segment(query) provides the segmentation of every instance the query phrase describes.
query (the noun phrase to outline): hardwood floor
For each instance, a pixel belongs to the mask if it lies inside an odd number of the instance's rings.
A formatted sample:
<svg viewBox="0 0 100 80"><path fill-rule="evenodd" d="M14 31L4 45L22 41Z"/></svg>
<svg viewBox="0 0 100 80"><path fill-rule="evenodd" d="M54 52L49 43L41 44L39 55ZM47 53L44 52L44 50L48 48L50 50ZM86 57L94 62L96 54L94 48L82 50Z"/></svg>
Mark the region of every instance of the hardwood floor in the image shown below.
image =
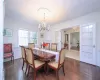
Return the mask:
<svg viewBox="0 0 100 80"><path fill-rule="evenodd" d="M66 72L65 77L62 70L62 68L60 69L59 74L59 80L100 80L100 68L96 66L91 65L84 63L71 59L67 58L65 62L65 74ZM10 62L8 62L4 63L5 75L5 80L33 80L33 75L32 71L30 72L29 77L26 77L25 73L24 75L24 71L22 71L22 60L20 59L17 60L16 61L15 59L14 64ZM37 74L37 80L56 80L56 76L55 72L49 72L49 75L45 75L45 74L44 72L40 72L40 70Z"/></svg>

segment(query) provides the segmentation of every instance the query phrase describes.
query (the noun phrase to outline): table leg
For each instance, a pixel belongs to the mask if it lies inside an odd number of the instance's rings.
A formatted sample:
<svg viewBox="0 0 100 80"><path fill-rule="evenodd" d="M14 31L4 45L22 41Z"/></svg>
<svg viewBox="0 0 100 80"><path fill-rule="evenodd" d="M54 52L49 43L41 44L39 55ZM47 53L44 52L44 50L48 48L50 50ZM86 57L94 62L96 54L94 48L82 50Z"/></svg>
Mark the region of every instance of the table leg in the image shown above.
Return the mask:
<svg viewBox="0 0 100 80"><path fill-rule="evenodd" d="M48 62L45 62L44 70L45 70L46 75L48 75Z"/></svg>

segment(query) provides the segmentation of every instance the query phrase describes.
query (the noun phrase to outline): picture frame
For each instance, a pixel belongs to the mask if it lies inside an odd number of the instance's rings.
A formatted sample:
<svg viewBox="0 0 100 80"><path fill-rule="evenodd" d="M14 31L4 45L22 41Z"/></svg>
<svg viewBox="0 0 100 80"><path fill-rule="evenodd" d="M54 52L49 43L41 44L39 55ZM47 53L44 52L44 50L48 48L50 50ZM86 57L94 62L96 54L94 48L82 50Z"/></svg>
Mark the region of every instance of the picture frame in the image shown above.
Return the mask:
<svg viewBox="0 0 100 80"><path fill-rule="evenodd" d="M12 30L7 28L5 28L3 32L3 36L10 37L12 37Z"/></svg>
<svg viewBox="0 0 100 80"><path fill-rule="evenodd" d="M42 32L40 35L41 38L44 38L44 34Z"/></svg>

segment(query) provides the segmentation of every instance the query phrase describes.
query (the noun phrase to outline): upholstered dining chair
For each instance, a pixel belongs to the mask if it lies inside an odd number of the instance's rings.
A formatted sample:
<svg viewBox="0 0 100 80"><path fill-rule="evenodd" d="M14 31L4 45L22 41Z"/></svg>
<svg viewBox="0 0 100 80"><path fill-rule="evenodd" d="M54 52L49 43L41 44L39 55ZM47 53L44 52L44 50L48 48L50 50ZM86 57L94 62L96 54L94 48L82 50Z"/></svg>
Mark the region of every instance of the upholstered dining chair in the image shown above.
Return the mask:
<svg viewBox="0 0 100 80"><path fill-rule="evenodd" d="M57 43L51 43L51 49L52 51L56 51L57 53Z"/></svg>
<svg viewBox="0 0 100 80"><path fill-rule="evenodd" d="M22 69L22 71L25 64L26 62L26 68L27 70L27 65L26 56L25 47L23 46L19 46L21 47L21 51L23 62ZM26 74L26 71L25 72Z"/></svg>
<svg viewBox="0 0 100 80"><path fill-rule="evenodd" d="M14 56L12 48L12 43L6 43L8 44L4 44L4 59L9 58L11 58L11 61L14 61Z"/></svg>
<svg viewBox="0 0 100 80"><path fill-rule="evenodd" d="M28 47L32 49L35 48L35 44L33 43L28 43Z"/></svg>
<svg viewBox="0 0 100 80"><path fill-rule="evenodd" d="M56 73L57 80L59 80L59 78L58 73L60 68L62 67L63 68L63 72L65 76L64 68L65 56L65 55L67 51L64 47L63 50L62 48L59 54L59 58L58 62L54 61L52 61L48 63L48 67L52 68L53 69L57 72ZM48 69L49 69L50 68L48 68Z"/></svg>
<svg viewBox="0 0 100 80"><path fill-rule="evenodd" d="M28 67L29 65L28 70L28 75L31 67L32 69L33 67L34 73L33 79L36 80L36 72L43 66L44 66L45 63L38 60L36 60L34 59L33 50L31 48L27 48L25 49L26 51L26 59L28 63Z"/></svg>

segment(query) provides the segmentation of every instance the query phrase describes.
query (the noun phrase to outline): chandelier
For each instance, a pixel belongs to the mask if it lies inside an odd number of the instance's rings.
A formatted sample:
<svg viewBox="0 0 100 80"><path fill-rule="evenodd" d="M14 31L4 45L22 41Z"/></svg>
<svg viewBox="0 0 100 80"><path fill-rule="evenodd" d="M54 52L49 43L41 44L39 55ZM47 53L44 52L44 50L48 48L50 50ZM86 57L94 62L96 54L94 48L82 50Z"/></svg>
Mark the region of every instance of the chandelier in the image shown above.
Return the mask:
<svg viewBox="0 0 100 80"><path fill-rule="evenodd" d="M39 25L38 27L40 31L49 31L50 29L50 25L46 23L46 15L47 13L45 12L51 12L46 8L39 8L38 11L41 11L42 9L42 13L40 14L43 14L43 19Z"/></svg>

